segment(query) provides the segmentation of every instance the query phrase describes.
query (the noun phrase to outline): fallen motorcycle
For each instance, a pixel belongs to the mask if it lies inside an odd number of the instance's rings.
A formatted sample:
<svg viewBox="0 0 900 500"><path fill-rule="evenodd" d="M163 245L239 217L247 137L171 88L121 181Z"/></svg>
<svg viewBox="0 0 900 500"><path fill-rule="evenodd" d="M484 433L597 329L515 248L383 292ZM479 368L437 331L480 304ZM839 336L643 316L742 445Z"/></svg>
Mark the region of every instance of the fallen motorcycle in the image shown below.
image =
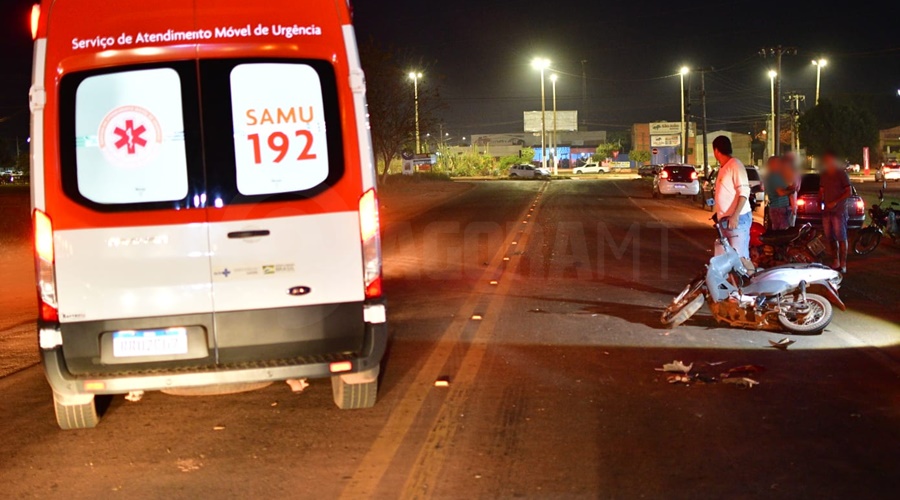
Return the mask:
<svg viewBox="0 0 900 500"><path fill-rule="evenodd" d="M869 209L869 215L871 219L871 224L860 230L854 239L852 246L854 253L858 255L867 255L876 249L885 234L889 237L896 243L900 238L900 220L898 220L900 209L893 208L898 205L895 201L886 210L880 206L884 204L884 192L883 189L879 192L879 204L873 204Z"/></svg>
<svg viewBox="0 0 900 500"><path fill-rule="evenodd" d="M819 263L826 250L826 246L822 237L809 223L783 230L766 230L762 224L754 221L750 231L750 257L755 266L765 268L772 267L788 263Z"/></svg>
<svg viewBox="0 0 900 500"><path fill-rule="evenodd" d="M833 317L832 303L842 310L846 309L838 294L842 277L840 273L820 264L787 264L756 272L748 269L744 261L724 236L716 217L714 225L725 253L711 258L704 273L687 285L665 310L661 318L663 324L675 328L694 315L706 301L716 321L734 327L762 330L783 330L798 334L814 334L823 331L830 323Z"/></svg>

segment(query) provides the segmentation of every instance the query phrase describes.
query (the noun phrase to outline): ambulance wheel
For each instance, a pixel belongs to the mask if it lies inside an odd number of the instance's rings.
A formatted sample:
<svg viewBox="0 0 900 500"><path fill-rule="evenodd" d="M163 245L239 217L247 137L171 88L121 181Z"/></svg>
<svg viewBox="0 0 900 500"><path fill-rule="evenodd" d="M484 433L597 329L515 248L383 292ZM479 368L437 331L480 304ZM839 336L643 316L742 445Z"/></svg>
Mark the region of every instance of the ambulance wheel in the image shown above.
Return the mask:
<svg viewBox="0 0 900 500"><path fill-rule="evenodd" d="M340 376L331 376L334 402L342 410L371 408L375 405L377 397L378 385L377 377L374 381L352 384L347 382Z"/></svg>
<svg viewBox="0 0 900 500"><path fill-rule="evenodd" d="M93 395L66 397L53 392L53 396L56 419L59 427L64 430L68 430L94 428L99 423L100 419L96 409L95 398Z"/></svg>

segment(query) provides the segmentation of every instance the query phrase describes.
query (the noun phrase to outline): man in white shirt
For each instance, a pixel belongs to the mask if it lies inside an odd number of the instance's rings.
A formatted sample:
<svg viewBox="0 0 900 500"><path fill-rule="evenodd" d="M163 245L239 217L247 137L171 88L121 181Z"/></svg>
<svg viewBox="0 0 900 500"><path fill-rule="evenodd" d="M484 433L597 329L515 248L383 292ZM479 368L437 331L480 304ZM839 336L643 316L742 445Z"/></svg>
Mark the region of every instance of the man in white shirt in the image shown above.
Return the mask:
<svg viewBox="0 0 900 500"><path fill-rule="evenodd" d="M752 215L749 201L750 189L746 168L741 161L732 156L733 151L730 139L725 136L719 136L713 142L714 155L721 166L717 176L714 195L716 212L723 231L731 246L735 248L742 257L749 259L750 228L752 224ZM716 243L716 255L722 254L724 250L721 245Z"/></svg>

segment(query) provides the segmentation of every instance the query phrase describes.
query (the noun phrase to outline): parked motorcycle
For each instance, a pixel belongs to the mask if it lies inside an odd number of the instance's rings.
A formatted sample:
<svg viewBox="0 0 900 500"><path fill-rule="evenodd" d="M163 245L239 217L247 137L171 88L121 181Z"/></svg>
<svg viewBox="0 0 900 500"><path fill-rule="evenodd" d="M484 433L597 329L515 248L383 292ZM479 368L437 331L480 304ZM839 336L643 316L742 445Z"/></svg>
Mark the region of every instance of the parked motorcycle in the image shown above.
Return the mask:
<svg viewBox="0 0 900 500"><path fill-rule="evenodd" d="M837 292L842 279L840 273L820 264L788 264L756 272L749 271L740 256L724 236L718 221L714 216L715 224L724 253L711 258L705 272L685 287L662 314L662 323L670 327L679 326L696 313L706 301L716 321L735 327L763 330L784 330L798 334L812 334L821 332L829 325L833 317L832 303L843 311L845 307Z"/></svg>
<svg viewBox="0 0 900 500"><path fill-rule="evenodd" d="M825 254L826 248L823 238L809 223L783 230L766 230L762 224L754 221L750 231L750 257L755 266L767 268L789 263L815 263L821 261L821 257Z"/></svg>
<svg viewBox="0 0 900 500"><path fill-rule="evenodd" d="M898 218L900 210L893 207L898 206L897 202L893 202L886 210L880 206L884 204L884 193L883 189L879 193L879 204L873 204L868 211L871 222L868 226L863 228L859 231L854 239L852 246L853 251L858 255L865 255L870 253L876 249L885 234L890 237L892 241L896 243L900 237L900 227L898 227Z"/></svg>

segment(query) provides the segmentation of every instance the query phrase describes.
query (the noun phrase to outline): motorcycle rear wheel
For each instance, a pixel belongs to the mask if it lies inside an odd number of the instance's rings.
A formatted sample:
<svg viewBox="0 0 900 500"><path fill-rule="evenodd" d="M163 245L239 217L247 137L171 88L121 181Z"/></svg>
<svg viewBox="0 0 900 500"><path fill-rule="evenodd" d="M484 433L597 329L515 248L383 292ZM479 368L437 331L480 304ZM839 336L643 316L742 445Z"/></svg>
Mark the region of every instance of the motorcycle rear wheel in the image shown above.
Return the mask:
<svg viewBox="0 0 900 500"><path fill-rule="evenodd" d="M783 310L778 316L778 320L782 326L791 333L807 335L821 333L830 323L833 317L833 308L830 302L825 298L819 295L807 293L806 300L810 308L810 312L802 317L797 313L792 312L788 307L787 311ZM790 297L784 300L792 300Z"/></svg>
<svg viewBox="0 0 900 500"><path fill-rule="evenodd" d="M881 241L882 235L880 231L873 227L868 227L859 231L859 232L854 240L852 248L855 254L860 255L866 255L875 250Z"/></svg>
<svg viewBox="0 0 900 500"><path fill-rule="evenodd" d="M661 322L665 325L672 328L678 327L692 317L702 306L705 300L702 290L705 280L702 278L698 278L685 287L681 292L664 311L661 317Z"/></svg>

